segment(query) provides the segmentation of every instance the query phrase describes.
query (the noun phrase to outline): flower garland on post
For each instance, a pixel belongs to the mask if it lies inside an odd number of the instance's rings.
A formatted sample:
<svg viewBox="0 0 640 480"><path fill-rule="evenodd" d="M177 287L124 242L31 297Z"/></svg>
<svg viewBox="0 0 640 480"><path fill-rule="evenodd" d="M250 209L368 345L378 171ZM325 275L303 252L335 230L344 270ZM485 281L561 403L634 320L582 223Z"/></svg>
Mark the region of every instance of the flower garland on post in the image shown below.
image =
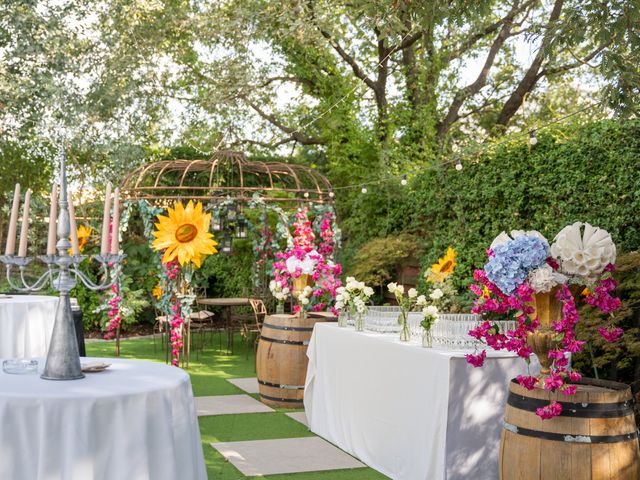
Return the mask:
<svg viewBox="0 0 640 480"><path fill-rule="evenodd" d="M213 235L208 231L211 220L211 214L203 212L203 207L200 202L194 203L190 200L185 208L181 202L174 203L173 208L168 207L168 216L161 215L157 216L158 221L155 225L153 248L157 251L164 251L162 261L172 294L171 321L171 340L172 362L174 366L178 366L183 344L182 334L184 325L188 320L195 297L191 292L191 280L194 269L199 268L206 256L217 253L215 247L218 243L213 240Z"/></svg>
<svg viewBox="0 0 640 480"><path fill-rule="evenodd" d="M610 342L619 340L623 333L622 329L613 326L613 314L620 306L620 300L611 295L617 284L612 276L616 254L615 246L608 232L579 222L563 229L556 237L552 247L538 231L512 231L510 236L504 232L495 239L487 252L489 259L483 270L475 270L474 275L475 284L470 287L477 298L472 313L479 313L488 320L468 334L496 350L507 349L528 361L535 348L542 367L540 377L518 375L517 380L526 389L542 388L552 392L559 391L566 396L573 395L578 387L569 383L580 380L581 375L571 370L568 358L570 354L580 352L586 342L577 339L574 330L579 318L570 285L587 285L585 301L609 315L610 325L598 328L602 337ZM543 419L549 419L562 414L562 405L554 400L548 405L537 409L536 414ZM497 324L489 320L512 315L519 322L516 330L501 332ZM478 354L470 354L466 356L469 363L476 367L482 366L486 357L486 350ZM534 338L546 334L552 347L546 351L540 351Z"/></svg>

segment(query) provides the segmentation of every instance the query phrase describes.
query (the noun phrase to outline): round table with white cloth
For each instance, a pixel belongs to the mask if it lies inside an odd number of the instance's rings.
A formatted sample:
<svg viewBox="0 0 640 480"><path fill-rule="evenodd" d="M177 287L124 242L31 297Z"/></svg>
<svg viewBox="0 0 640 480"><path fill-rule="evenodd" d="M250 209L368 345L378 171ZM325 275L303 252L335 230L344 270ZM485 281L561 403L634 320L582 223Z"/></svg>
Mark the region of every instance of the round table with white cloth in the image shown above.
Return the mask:
<svg viewBox="0 0 640 480"><path fill-rule="evenodd" d="M9 296L0 296L0 358L28 358L46 356L55 319L58 297L34 295L13 295Z"/></svg>
<svg viewBox="0 0 640 480"><path fill-rule="evenodd" d="M112 364L107 370L99 373L86 373L85 379L70 381L50 381L39 378L44 366L44 359L39 359L39 374L15 375L0 372L0 479L41 480L203 480L207 478L199 429L189 375L179 368L149 361L86 358L83 362L103 361Z"/></svg>

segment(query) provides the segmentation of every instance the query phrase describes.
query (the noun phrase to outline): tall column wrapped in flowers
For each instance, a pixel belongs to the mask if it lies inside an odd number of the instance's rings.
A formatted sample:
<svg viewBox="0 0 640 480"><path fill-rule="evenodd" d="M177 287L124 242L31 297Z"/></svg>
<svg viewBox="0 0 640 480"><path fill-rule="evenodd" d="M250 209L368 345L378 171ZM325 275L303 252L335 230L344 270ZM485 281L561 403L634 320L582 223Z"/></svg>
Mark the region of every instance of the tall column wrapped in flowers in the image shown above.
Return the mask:
<svg viewBox="0 0 640 480"><path fill-rule="evenodd" d="M620 300L610 295L617 285L611 275L615 268L615 245L607 231L579 222L564 228L556 237L552 245L537 231L512 231L510 236L503 232L493 242L488 251L488 261L483 269L474 271L475 284L470 286L477 298L472 312L480 314L487 320L479 327L470 331L470 335L496 350L503 349L514 352L527 361L532 353L536 354L542 366L540 376L517 376L518 383L528 389L539 388L569 396L575 393L577 387L569 382L580 380L580 374L571 370L568 358L570 354L581 351L585 342L576 338L575 327L579 320L571 285L587 286L586 302L609 314L610 324L599 329L604 340L616 342L624 332L613 325L613 313L620 307ZM562 406L555 400L548 405L537 409L537 415L545 420L562 414ZM514 315L518 322L516 330L504 332L490 320ZM477 367L483 364L486 354L484 350L479 354L467 355L468 362Z"/></svg>
<svg viewBox="0 0 640 480"><path fill-rule="evenodd" d="M190 281L193 270L200 267L204 259L209 255L217 253L216 247L217 243L213 239L213 235L208 231L211 219L211 214L203 212L203 207L200 202L194 203L190 200L185 208L182 203L176 202L172 208L168 208L168 216L158 215L158 221L155 225L153 249L163 252L162 262L165 268L168 281L168 286L172 291L172 309L171 326L172 364L177 366L183 346L183 326L190 312L190 307L195 297L191 293Z"/></svg>
<svg viewBox="0 0 640 480"><path fill-rule="evenodd" d="M336 295L336 290L341 284L338 277L341 272L341 265L333 262L330 257L333 253L335 243L331 229L332 213L325 214L322 221L319 242L313 231L312 225L308 217L308 208L302 208L295 215L293 242L291 249L276 254L277 261L273 264L273 272L274 280L271 286L272 293L277 294L280 300L284 300L282 292L291 293L297 303L294 307L294 313L303 313L307 311L323 311L329 308L336 313L333 305Z"/></svg>

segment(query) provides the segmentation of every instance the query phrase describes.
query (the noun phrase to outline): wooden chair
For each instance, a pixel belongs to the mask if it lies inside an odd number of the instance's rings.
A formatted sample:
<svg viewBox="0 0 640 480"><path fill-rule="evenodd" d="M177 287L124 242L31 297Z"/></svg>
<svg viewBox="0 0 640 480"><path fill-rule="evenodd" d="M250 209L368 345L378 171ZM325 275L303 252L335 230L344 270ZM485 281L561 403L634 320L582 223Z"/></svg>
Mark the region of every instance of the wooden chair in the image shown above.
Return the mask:
<svg viewBox="0 0 640 480"><path fill-rule="evenodd" d="M198 332L200 335L200 339L199 346L195 344L196 358L199 359L199 351L204 349L204 343L207 330L210 331L213 339L213 334L215 314L207 310L198 310L200 311L195 311L190 314L187 324L187 365L188 367L191 347L191 335L192 331Z"/></svg>
<svg viewBox="0 0 640 480"><path fill-rule="evenodd" d="M161 312L156 312L155 322L154 324L152 333L154 345L154 353L158 352L157 351L156 342L156 334L160 334L161 339L161 343L166 353L167 347L167 343L166 336L169 329L169 324L168 317L163 315L158 314Z"/></svg>
<svg viewBox="0 0 640 480"><path fill-rule="evenodd" d="M248 359L249 338L251 335L255 335L254 346L254 352L255 352L261 333L262 326L267 313L267 310L264 303L261 299L250 299L250 304L254 314L254 322L249 323L245 322L241 328L241 335L246 343L246 355Z"/></svg>

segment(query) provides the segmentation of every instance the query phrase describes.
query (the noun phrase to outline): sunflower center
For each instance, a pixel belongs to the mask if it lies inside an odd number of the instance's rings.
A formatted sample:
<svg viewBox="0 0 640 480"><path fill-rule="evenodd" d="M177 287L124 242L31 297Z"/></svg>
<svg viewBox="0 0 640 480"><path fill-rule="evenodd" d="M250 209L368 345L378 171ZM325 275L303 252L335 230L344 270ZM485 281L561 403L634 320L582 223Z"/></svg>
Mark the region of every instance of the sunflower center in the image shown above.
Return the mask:
<svg viewBox="0 0 640 480"><path fill-rule="evenodd" d="M442 266L440 269L440 271L447 274L452 265L452 262L450 261L446 261Z"/></svg>
<svg viewBox="0 0 640 480"><path fill-rule="evenodd" d="M198 232L197 228L193 224L186 224L180 225L176 231L175 236L176 240L181 243L187 243L193 240L197 236Z"/></svg>

